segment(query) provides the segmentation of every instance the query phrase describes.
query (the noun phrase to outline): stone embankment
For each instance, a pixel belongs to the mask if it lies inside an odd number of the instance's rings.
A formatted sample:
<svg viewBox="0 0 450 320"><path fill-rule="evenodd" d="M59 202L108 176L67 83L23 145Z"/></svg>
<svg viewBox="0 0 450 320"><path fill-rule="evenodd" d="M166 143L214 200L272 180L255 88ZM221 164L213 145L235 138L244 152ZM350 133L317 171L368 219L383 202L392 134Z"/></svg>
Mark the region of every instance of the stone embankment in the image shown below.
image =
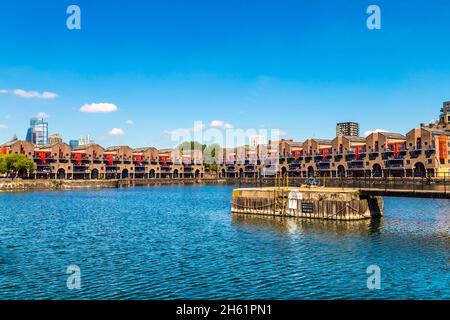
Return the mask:
<svg viewBox="0 0 450 320"><path fill-rule="evenodd" d="M85 189L121 188L128 187L150 186L169 185L218 184L226 184L226 180L214 179L157 179L135 180L128 179L120 180L39 180L5 179L0 179L0 191L20 191L43 190L62 190Z"/></svg>

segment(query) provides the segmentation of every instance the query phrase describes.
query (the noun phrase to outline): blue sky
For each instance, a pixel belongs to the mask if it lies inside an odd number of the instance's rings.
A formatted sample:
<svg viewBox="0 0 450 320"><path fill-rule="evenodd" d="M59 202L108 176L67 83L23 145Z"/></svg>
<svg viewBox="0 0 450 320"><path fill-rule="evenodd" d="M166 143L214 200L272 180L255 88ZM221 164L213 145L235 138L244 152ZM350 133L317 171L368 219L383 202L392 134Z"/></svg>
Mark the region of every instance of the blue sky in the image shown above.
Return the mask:
<svg viewBox="0 0 450 320"><path fill-rule="evenodd" d="M209 0L111 1L102 0L42 1L3 1L0 13L0 105L0 141L7 141L14 133L24 139L29 118L39 113L47 113L51 133L60 133L67 140L91 133L103 145L127 144L133 146L153 145L159 147L170 147L174 144L165 133L178 128L191 128L196 120L208 124L215 119L239 128L277 128L287 133L286 138L301 140L311 137L334 138L336 121L359 121L362 132L379 128L404 133L420 123L436 119L443 101L450 99L450 4L447 0L416 1L344 0L337 1L309 0L246 1L240 0L214 1ZM66 9L71 3L81 7L82 30L71 31L66 28ZM382 30L369 30L366 26L366 9L371 3L381 7ZM112 103L118 108L114 113L88 113L80 111L81 106L94 103ZM57 93L57 98L22 97L31 91ZM123 129L124 135L108 135L112 128Z"/></svg>

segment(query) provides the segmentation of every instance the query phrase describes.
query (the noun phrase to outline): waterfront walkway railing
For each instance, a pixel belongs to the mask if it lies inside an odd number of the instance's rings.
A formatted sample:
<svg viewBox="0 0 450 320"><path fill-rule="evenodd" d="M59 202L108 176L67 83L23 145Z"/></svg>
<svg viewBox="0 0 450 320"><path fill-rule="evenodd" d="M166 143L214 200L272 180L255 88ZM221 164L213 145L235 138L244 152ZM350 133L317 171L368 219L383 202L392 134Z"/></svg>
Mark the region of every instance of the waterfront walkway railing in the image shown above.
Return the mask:
<svg viewBox="0 0 450 320"><path fill-rule="evenodd" d="M349 188L365 191L375 191L387 193L389 192L420 193L436 193L436 195L442 194L444 198L450 198L450 175L443 173L438 176L432 177L340 177L317 177L313 178L295 177L269 177L247 178L238 178L238 184L242 186L273 187L282 186L297 187L307 185L312 183L315 185L324 187Z"/></svg>

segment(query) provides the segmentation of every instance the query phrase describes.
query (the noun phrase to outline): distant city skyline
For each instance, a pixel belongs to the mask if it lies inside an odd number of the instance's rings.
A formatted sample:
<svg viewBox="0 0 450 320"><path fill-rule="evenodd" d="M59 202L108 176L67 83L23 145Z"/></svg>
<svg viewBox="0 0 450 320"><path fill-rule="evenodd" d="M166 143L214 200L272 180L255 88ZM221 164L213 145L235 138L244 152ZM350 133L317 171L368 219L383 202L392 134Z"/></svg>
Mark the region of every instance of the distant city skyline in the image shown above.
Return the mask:
<svg viewBox="0 0 450 320"><path fill-rule="evenodd" d="M368 1L327 2L323 1L262 1L245 3L235 0L224 2L200 1L188 4L184 1L156 2L129 1L126 6L108 2L79 0L83 21L81 30L69 31L65 24L67 3L28 1L20 5L16 2L5 2L0 13L0 34L4 49L0 53L0 141L8 141L15 134L24 140L27 123L32 116L42 117L51 123L49 133L60 133L66 141L90 134L102 145L173 147L176 143L170 139L170 134L177 130L193 131L195 121L202 121L206 127L221 130L229 128L256 129L280 129L284 138L301 141L310 137L334 138L336 122L350 121L359 122L361 135L367 131L384 130L404 133L422 123L437 120L442 101L450 100L450 81L449 36L450 4L444 0L422 3L376 1L382 12L382 30L368 30L366 25Z"/></svg>

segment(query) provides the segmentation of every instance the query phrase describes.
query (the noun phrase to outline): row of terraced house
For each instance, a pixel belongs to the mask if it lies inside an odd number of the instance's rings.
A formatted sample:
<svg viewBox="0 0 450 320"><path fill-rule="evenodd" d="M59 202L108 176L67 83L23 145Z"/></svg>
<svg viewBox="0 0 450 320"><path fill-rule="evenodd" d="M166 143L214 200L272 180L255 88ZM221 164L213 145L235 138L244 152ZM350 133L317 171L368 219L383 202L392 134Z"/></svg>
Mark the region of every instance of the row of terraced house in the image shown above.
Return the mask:
<svg viewBox="0 0 450 320"><path fill-rule="evenodd" d="M438 122L427 125L421 124L419 128L414 128L405 134L389 132L374 132L366 137L352 136L338 136L333 139L320 139L312 138L302 142L296 142L292 140L275 141L253 147L246 146L230 149L224 149L221 154L218 173L220 177L240 177L253 178L270 175L285 175L297 177L399 177L450 176L450 102L445 102Z"/></svg>
<svg viewBox="0 0 450 320"><path fill-rule="evenodd" d="M275 141L250 147L245 146L229 149L222 149L217 158L217 177L222 178L254 178L277 175L303 177L385 177L389 176L408 177L450 174L450 102L445 102L438 122L410 130L406 135L389 132L374 132L366 137L350 136L338 136L333 139L320 139L312 138L300 143L290 140ZM59 142L38 147L24 140L13 140L0 146L0 154L21 153L32 159L36 166L34 177L39 178L64 179L117 179L124 178L137 179L160 178L203 178L207 172L201 150L159 149L151 147L133 149L127 146L121 146L104 148L93 143L72 148L67 143ZM29 175L22 171L21 176Z"/></svg>
<svg viewBox="0 0 450 320"><path fill-rule="evenodd" d="M127 178L134 179L163 178L200 178L204 176L205 172L202 159L202 154L199 150L159 149L151 147L133 149L127 146L121 146L104 148L97 144L88 144L72 149L67 143L59 142L42 146L36 146L26 141L20 140L14 140L0 146L0 154L23 154L34 161L36 168L34 178L67 179L123 179ZM29 176L24 171L18 176Z"/></svg>

